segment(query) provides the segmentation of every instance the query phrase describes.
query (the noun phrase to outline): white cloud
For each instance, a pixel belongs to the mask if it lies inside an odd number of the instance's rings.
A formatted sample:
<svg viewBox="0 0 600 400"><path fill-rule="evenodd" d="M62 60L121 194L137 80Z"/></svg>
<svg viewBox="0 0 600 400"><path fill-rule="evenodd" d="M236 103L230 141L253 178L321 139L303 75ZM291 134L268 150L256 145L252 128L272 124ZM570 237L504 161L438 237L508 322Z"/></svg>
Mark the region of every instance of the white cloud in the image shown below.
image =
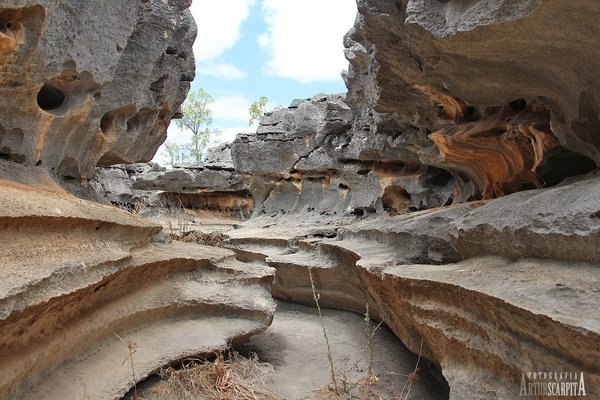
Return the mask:
<svg viewBox="0 0 600 400"><path fill-rule="evenodd" d="M220 78L223 79L232 80L241 79L247 76L245 72L241 70L231 63L224 63L213 63L201 64L198 69L199 74Z"/></svg>
<svg viewBox="0 0 600 400"><path fill-rule="evenodd" d="M195 0L190 8L198 26L198 36L194 45L194 51L197 61L204 61L211 60L219 56L225 51L230 48L239 40L240 34L240 28L243 21L248 18L250 11L250 7L254 2L254 0L229 0L225 1L207 0Z"/></svg>
<svg viewBox="0 0 600 400"><path fill-rule="evenodd" d="M233 127L223 128L217 128L217 132L214 135L214 140L219 143L232 142L235 138L237 134L242 133L252 133L256 132L258 124L254 124L256 125L250 126Z"/></svg>
<svg viewBox="0 0 600 400"><path fill-rule="evenodd" d="M243 96L237 95L232 95L228 96L216 97L214 102L209 107L212 111L214 121L225 121L236 122L242 124L248 121L249 117L249 108L252 102L252 101Z"/></svg>
<svg viewBox="0 0 600 400"><path fill-rule="evenodd" d="M266 68L269 73L279 76L294 79L302 83L318 81L328 81L340 79L340 72L348 66L343 54L343 36L352 27L356 14L356 0L309 0L297 1L263 0L262 10L268 29L267 33L258 37L259 45L269 51L271 57Z"/></svg>

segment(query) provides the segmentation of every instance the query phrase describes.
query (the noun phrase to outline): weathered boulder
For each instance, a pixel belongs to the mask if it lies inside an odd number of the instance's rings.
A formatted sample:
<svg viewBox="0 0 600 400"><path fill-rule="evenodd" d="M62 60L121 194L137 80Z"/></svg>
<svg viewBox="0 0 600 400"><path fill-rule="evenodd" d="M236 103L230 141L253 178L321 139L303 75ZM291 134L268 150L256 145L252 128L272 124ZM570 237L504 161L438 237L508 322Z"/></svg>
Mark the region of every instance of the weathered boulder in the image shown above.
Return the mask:
<svg viewBox="0 0 600 400"><path fill-rule="evenodd" d="M549 189L525 191L487 203L483 206L464 215L451 225L450 233L463 257L469 257L494 254L515 258L534 257L570 261L600 262L600 200L600 180L597 173L587 179Z"/></svg>
<svg viewBox="0 0 600 400"><path fill-rule="evenodd" d="M217 146L207 149L206 155L204 161L204 165L222 169L234 169L231 150L231 143L224 143Z"/></svg>
<svg viewBox="0 0 600 400"><path fill-rule="evenodd" d="M62 177L73 178L91 178L97 165L149 161L166 137L166 130L172 118L177 115L194 77L195 64L191 48L196 35L195 23L189 11L190 0L172 0L80 2L72 1L59 3L51 1L7 0L0 4L0 154L13 160L38 165Z"/></svg>
<svg viewBox="0 0 600 400"><path fill-rule="evenodd" d="M97 167L95 171L94 179L91 183L98 194L100 198L108 200L111 204L126 206L133 206L137 203L146 202L150 195L147 191L132 189L131 178L141 174L146 174L159 171L164 171L165 169L155 164L137 163L139 164L120 164L105 168L101 167Z"/></svg>

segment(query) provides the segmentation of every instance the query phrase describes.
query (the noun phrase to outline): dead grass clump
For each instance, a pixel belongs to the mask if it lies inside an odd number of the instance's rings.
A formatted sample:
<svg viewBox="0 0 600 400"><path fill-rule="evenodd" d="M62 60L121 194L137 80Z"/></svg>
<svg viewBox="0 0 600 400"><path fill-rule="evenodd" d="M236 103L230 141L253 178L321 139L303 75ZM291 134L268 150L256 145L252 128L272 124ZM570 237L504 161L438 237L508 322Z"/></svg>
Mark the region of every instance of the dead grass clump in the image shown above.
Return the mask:
<svg viewBox="0 0 600 400"><path fill-rule="evenodd" d="M159 400L185 400L189 399L222 400L283 400L284 398L276 393L268 387L265 381L267 376L272 372L272 368L269 364L260 362L255 354L248 359L234 352L225 356L221 353L216 354L216 359L212 362L194 361L183 365L181 369L169 368L161 372L161 380L151 391Z"/></svg>
<svg viewBox="0 0 600 400"><path fill-rule="evenodd" d="M193 231L180 238L184 242L193 243L197 243L203 245L211 246L216 247L224 247L225 236L221 233L217 231L206 233L199 231Z"/></svg>

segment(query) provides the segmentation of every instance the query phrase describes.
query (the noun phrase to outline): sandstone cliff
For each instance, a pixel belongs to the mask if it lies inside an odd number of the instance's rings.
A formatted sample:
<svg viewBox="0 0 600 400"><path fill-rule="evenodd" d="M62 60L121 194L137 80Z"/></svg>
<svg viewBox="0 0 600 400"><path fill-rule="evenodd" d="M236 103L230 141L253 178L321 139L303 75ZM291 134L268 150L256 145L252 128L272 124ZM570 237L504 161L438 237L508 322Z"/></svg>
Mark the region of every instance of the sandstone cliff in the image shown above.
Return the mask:
<svg viewBox="0 0 600 400"><path fill-rule="evenodd" d="M600 394L599 355L600 332L597 315L598 253L598 151L600 82L595 71L600 65L597 54L600 8L595 1L485 1L359 0L357 21L344 40L350 70L344 74L348 95L318 96L264 116L256 134L239 136L231 147L236 170L252 177L254 216L243 228L230 233L229 245L241 259L258 260L277 269L272 294L281 299L312 303L312 292L306 269L311 267L326 306L364 312L366 302L409 348L418 353L422 339L426 357L442 368L452 399L498 399L518 397L521 376L528 371L576 370L585 373L588 393Z"/></svg>

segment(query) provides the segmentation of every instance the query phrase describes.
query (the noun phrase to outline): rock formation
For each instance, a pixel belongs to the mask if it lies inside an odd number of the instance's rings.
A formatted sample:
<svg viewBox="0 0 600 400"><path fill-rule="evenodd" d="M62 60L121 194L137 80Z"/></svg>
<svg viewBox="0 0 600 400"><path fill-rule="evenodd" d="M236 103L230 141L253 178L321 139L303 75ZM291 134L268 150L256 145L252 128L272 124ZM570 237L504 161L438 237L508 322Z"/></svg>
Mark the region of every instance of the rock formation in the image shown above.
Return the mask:
<svg viewBox="0 0 600 400"><path fill-rule="evenodd" d="M597 74L600 5L595 1L529 0L359 0L357 22L343 40L350 65L345 75L348 94L314 96L264 115L256 134L239 135L233 144L218 149L201 165L169 170L150 164L110 165L148 161L162 142L194 75L190 47L196 32L185 0L127 2L114 0L92 5L10 0L0 7L0 178L2 276L0 287L0 398L119 398L137 381L172 362L243 340L269 326L275 308L271 294L283 301L314 303L309 269L323 306L363 313L368 305L372 317L385 323L406 346L438 368L448 384L451 399L501 399L518 397L522 375L532 371L583 373L589 398L600 396L600 334L598 276L600 230L599 119L600 81ZM177 202L199 214L205 210L249 220L224 235L227 249L171 242L160 227L121 210L73 197L63 187L80 195L92 188L113 204ZM136 348L134 377L122 360L131 355L128 348Z"/></svg>
<svg viewBox="0 0 600 400"><path fill-rule="evenodd" d="M63 188L80 195L91 194L88 182L97 166L150 160L165 137L170 120L176 117L194 76L194 58L191 50L196 31L187 0L68 2L9 0L0 4L0 221L1 260L0 277L0 399L120 399L138 381L179 360L239 343L270 326L275 306L270 293L272 268L248 268L236 260L233 252L194 244L172 243L160 226L110 206L77 198ZM111 170L113 186L102 188L118 201L133 202L144 197L146 192L128 192L125 182L131 173L155 168L139 165Z"/></svg>
<svg viewBox="0 0 600 400"><path fill-rule="evenodd" d="M357 22L344 39L350 67L345 76L348 95L319 95L265 115L256 134L238 136L231 148L236 171L248 175L254 202L254 217L229 235L228 246L236 251L238 258L276 267L273 295L287 301L313 302L307 269L311 269L324 305L364 313L366 303L413 352L420 352L440 368L450 387L450 399L496 399L518 397L522 374L531 371L580 371L586 376L587 393L600 393L600 328L595 310L600 302L597 291L598 205L596 201L598 150L600 82L593 71L598 68L599 6L590 0L577 3L577 18L567 18L574 6L564 2L359 0Z"/></svg>
<svg viewBox="0 0 600 400"><path fill-rule="evenodd" d="M409 348L439 366L449 385L451 399L518 399L522 374L531 371L575 371L584 373L587 393L597 393L600 386L599 362L600 324L595 311L599 302L597 260L594 248L600 229L594 214L598 207L593 193L600 187L600 179L596 177L559 188L526 191L486 203L475 202L433 210L426 210L383 219L373 218L358 222L348 219L328 219L321 216L262 216L248 221L243 228L229 232L229 245L241 260L250 260L277 268L272 293L281 300L314 304L308 268L319 291L321 306L364 312L367 303L372 317L384 321ZM555 214L543 213L539 204L546 204L545 209L562 209Z"/></svg>
<svg viewBox="0 0 600 400"><path fill-rule="evenodd" d="M127 165L121 164L110 167L98 167L92 184L100 198L107 200L113 204L128 210L147 207L159 209L170 208L179 208L191 214L196 214L206 211L218 216L246 219L252 215L253 203L248 182L245 176L235 171L231 163L229 147L219 149L204 162L194 165L179 166L168 170L155 164L137 164Z"/></svg>
<svg viewBox="0 0 600 400"><path fill-rule="evenodd" d="M79 179L92 177L96 166L127 162L149 161L166 137L166 130L172 118L176 116L194 77L195 64L191 48L196 35L195 23L187 7L192 3L188 0L161 1L157 0L141 1L118 0L102 2L67 2L7 0L0 7L0 109L12 111L3 113L0 122L0 154L15 161L39 165L61 177Z"/></svg>
<svg viewBox="0 0 600 400"><path fill-rule="evenodd" d="M594 71L599 62L594 51L600 31L595 19L599 11L597 3L590 1L577 2L577 14L587 18L565 18L572 6L559 0L522 2L506 0L470 1L405 0L400 1L370 0L358 2L359 12L355 26L345 37L346 54L351 66L345 77L348 88L348 102L358 115L354 122L356 131L366 130L371 135L410 136L416 127L424 140L409 152L423 163L440 167L452 173L455 179L467 182L471 188L467 194L476 198L493 198L519 190L553 185L568 176L581 174L593 169L600 160L597 141L599 80ZM554 23L561 29L550 29Z"/></svg>
<svg viewBox="0 0 600 400"><path fill-rule="evenodd" d="M417 129L403 138L384 135L372 135L353 129L353 115L343 95L317 95L311 99L294 101L290 107L273 111L261 119L257 133L252 135L239 135L232 145L232 154L236 171L253 176L251 187L256 213L286 211L310 211L340 215L352 213L361 215L386 210L393 214L451 204L453 200L453 193L458 191L457 185L446 171L419 163L417 158L411 156L405 147L415 147L421 141Z"/></svg>
<svg viewBox="0 0 600 400"><path fill-rule="evenodd" d="M232 251L184 243L171 243L160 227L113 207L78 199L49 184L35 187L0 179L1 228L2 282L0 289L0 345L0 398L15 399L37 398L60 399L86 397L96 399L120 399L139 380L175 361L201 353L226 348L230 342L237 343L264 329L270 324L275 306L270 294L273 269L257 267L248 268L236 260ZM130 366L121 362L129 355L129 343L135 343L134 378ZM35 172L22 170L23 175L33 176Z"/></svg>

